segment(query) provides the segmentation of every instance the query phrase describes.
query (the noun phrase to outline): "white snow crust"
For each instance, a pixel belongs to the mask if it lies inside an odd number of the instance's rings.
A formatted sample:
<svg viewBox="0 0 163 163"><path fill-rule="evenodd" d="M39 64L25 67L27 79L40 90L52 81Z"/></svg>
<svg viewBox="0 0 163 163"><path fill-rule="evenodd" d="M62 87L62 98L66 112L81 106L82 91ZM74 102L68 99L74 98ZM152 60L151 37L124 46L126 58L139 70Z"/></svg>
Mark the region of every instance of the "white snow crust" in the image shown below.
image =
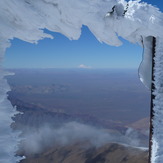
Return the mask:
<svg viewBox="0 0 163 163"><path fill-rule="evenodd" d="M48 30L61 33L69 38L71 40L80 38L82 25L86 25L99 41L110 45L117 46L122 44L118 38L119 36L133 43L137 43L142 46L144 46L144 56L140 68L140 78L146 86L150 88L151 78L151 51L150 36L153 36L157 38L163 38L163 15L157 8L139 1L141 0L127 2L124 0L0 0L0 61L2 62L5 50L9 45L10 40L16 38L32 43L36 43L43 38L53 38L51 35L44 33L43 29L48 29ZM7 100L6 93L9 89L8 85L4 79L5 74L1 66L0 83L0 93L1 97L0 102L0 124L4 124L0 130L1 134L0 139L2 145L0 155L0 162L7 163L16 162L14 155L17 138L17 134L12 132L10 128L11 118L14 113L13 109ZM159 154L160 150L156 150L153 154L154 157ZM155 108L161 108L160 103L156 102ZM159 54L161 55L162 51L160 46ZM157 144L160 144L159 139L156 139ZM154 161L151 163L161 163L158 161ZM163 97L159 95L158 101ZM159 69L160 74L163 69ZM158 82L161 78L155 81ZM10 141L14 139L16 141ZM9 142L10 148L8 145Z"/></svg>

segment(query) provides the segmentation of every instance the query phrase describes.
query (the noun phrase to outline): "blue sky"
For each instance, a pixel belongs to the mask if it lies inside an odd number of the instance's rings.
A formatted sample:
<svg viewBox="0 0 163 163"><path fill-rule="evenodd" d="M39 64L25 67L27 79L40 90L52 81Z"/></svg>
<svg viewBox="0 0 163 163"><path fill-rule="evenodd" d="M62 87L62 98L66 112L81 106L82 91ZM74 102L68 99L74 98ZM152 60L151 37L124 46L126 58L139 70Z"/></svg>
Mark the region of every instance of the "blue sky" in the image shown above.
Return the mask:
<svg viewBox="0 0 163 163"><path fill-rule="evenodd" d="M49 31L45 31L51 34L55 37L53 40L49 39L45 39L40 41L37 45L28 43L15 39L12 42L12 46L7 50L4 62L4 66L8 68L76 68L82 64L94 68L138 68L141 61L142 55L142 49L139 45L132 44L124 40L123 40L123 45L119 47L115 47L99 43L87 27L83 26L82 30L82 34L79 40L71 41L64 36L58 33L53 33ZM160 0L144 0L145 1L152 4L158 6L163 11L163 2Z"/></svg>

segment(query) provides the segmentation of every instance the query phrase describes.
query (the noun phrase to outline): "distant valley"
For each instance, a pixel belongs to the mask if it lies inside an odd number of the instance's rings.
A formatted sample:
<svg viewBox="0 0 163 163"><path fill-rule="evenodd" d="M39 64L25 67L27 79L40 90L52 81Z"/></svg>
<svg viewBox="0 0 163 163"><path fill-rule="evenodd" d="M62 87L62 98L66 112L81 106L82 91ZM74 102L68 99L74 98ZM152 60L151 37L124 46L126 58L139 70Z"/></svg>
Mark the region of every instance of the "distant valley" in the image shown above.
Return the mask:
<svg viewBox="0 0 163 163"><path fill-rule="evenodd" d="M110 120L118 122L124 124L132 123L138 120L149 116L150 96L149 92L142 84L138 78L137 71L135 70L82 70L74 69L70 70L44 69L39 69L33 70L23 69L21 70L14 70L16 74L13 76L8 76L7 78L12 90L9 94L9 98L16 100L22 101L24 103L32 104L53 112L62 112L70 114L84 114L93 116L103 120Z"/></svg>
<svg viewBox="0 0 163 163"><path fill-rule="evenodd" d="M104 132L102 136L106 134L112 135L116 137L121 134L121 141L129 141L131 136L134 140L138 139L138 143L148 147L149 107L149 93L140 82L136 75L136 71L132 70L73 70L64 70L48 69L42 70L38 69L34 70L23 69L21 70L15 70L15 76L9 76L7 79L12 89L8 97L12 104L17 107L18 110L25 114L19 114L13 118L16 122L11 125L15 129L21 130L23 135L28 135L30 131L42 132L41 127L47 125L53 130L57 132L66 124L70 124L68 131L74 125L80 127L80 124L89 129L97 130ZM18 153L22 155L26 155L27 159L21 162L24 163L44 162L51 163L56 162L69 163L71 159L75 159L84 163L94 163L106 160L102 162L109 162L109 154L112 155L111 159L116 161L111 161L111 163L118 162L134 163L141 162L136 152L133 157L128 151L128 147L123 147L123 151L120 145L103 145L94 150L89 157L85 157L88 151L85 149L80 149L73 143L62 146L55 147L55 142L54 145L45 145L46 148L38 152L29 155L27 149L21 147ZM68 153L65 157L60 154L66 150L74 152L76 153L72 156ZM81 141L89 141L90 137L87 133ZM139 155L144 160L142 163L147 163L147 157L142 154ZM118 152L120 156L124 152L124 156L114 159ZM106 152L114 146L114 152L108 153ZM78 151L83 153L80 157ZM76 144L81 142L77 139ZM138 150L141 154L144 151ZM95 158L100 158L99 160Z"/></svg>

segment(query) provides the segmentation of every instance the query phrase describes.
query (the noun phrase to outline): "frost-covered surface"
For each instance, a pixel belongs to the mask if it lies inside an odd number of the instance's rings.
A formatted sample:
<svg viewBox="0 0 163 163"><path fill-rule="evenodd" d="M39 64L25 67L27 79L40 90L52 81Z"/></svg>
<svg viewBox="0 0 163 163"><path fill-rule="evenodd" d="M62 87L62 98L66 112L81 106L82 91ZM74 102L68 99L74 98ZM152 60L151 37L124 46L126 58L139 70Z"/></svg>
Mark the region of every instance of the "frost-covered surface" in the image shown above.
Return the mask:
<svg viewBox="0 0 163 163"><path fill-rule="evenodd" d="M127 2L123 0L0 0L0 60L2 60L5 49L8 45L8 40L11 39L16 38L33 43L36 43L37 41L46 37L51 38L53 37L43 32L45 28L51 31L62 33L70 39L77 39L80 37L82 25L86 25L100 42L104 42L111 45L117 46L121 45L121 41L118 39L117 35L122 37L133 43L138 43L145 46L144 60L141 65L140 72L141 80L150 88L151 74L150 76L151 70L150 71L151 63L151 53L148 53L149 44L148 40L148 36L154 36L158 38L163 38L163 14L156 8L145 3L140 3L140 1L133 1ZM6 104L6 91L8 91L8 87L3 78L4 74L2 72L0 78L1 81L0 88L3 88L1 92L1 115L5 118L0 119L0 124L4 124L4 129L6 127L7 133L4 132L1 140L6 146L1 146L0 161L6 163L10 162L14 163L15 159L13 158L14 148L16 141L11 141L11 148L7 147L7 142L12 139L12 133L9 124L11 121L10 115L12 111L10 104ZM3 157L1 156L9 156L4 160L2 161ZM155 107L159 107L157 102ZM4 123L5 120L9 123ZM147 71L149 75L146 75ZM158 140L157 143L161 143Z"/></svg>
<svg viewBox="0 0 163 163"><path fill-rule="evenodd" d="M154 109L153 130L153 136L152 143L153 141L152 150L152 163L161 163L163 160L163 122L163 39L161 38L157 38L156 46L155 65L154 72L154 76L155 82L154 80L155 89L154 93L155 97L154 102L153 100L154 106L153 110Z"/></svg>
<svg viewBox="0 0 163 163"><path fill-rule="evenodd" d="M153 42L153 37L149 36L149 37L142 38L143 50L143 59L140 65L139 70L139 76L141 81L149 88L151 88L152 71L152 58Z"/></svg>
<svg viewBox="0 0 163 163"><path fill-rule="evenodd" d="M20 159L17 157L15 157L15 151L17 150L18 138L18 134L20 133L13 132L10 126L12 122L11 116L12 117L17 113L10 103L7 99L6 93L10 90L9 86L8 86L7 82L4 78L5 75L9 75L10 74L6 72L4 72L0 64L0 162L5 163L10 163L18 161ZM6 40L0 39L0 60L2 63L2 60L5 50L9 45L9 42Z"/></svg>

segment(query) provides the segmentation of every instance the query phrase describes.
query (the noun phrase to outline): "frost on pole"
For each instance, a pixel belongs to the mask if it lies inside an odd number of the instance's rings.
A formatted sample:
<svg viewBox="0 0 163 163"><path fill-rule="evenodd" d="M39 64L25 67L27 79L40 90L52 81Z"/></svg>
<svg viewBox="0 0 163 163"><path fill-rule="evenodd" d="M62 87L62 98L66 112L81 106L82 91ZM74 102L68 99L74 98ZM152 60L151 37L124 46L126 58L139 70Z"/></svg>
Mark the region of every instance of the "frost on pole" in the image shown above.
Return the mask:
<svg viewBox="0 0 163 163"><path fill-rule="evenodd" d="M145 3L141 3L139 0L126 2L125 0L46 0L0 0L0 61L2 62L5 50L9 45L10 40L16 38L32 43L37 43L37 41L46 38L53 38L52 36L43 32L43 29L47 29L51 31L61 33L71 39L77 39L80 37L82 25L86 25L99 41L115 46L121 45L121 41L117 38L120 36L133 43L137 43L144 48L143 60L139 69L139 74L141 80L149 89L151 85L152 51L151 37L155 37L157 41L156 47L154 75L155 79L154 83L155 87L154 93L155 97L153 101L154 105L154 112L153 125L154 127L152 139L152 163L160 163L163 158L163 152L161 148L163 144L162 138L163 134L163 124L162 119L163 115L162 111L163 105L163 83L161 83L163 78L163 49L162 45L163 35L163 15L157 8ZM0 124L4 124L0 128L1 135L0 138L1 147L0 158L0 162L13 163L19 158L13 157L16 150L16 146L18 139L17 133L13 133L10 127L10 123L12 123L11 117L16 113L7 99L6 92L10 89L4 78L6 74L0 66L0 69L0 114Z"/></svg>

